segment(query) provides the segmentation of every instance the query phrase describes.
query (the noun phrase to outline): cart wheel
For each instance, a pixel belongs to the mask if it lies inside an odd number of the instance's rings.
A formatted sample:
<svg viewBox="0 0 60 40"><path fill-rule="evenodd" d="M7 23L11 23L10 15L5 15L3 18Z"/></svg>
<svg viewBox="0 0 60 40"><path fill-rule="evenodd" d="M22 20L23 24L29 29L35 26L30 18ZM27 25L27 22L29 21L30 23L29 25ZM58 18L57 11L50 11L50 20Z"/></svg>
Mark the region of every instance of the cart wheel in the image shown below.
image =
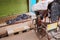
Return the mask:
<svg viewBox="0 0 60 40"><path fill-rule="evenodd" d="M41 36L38 31L37 29L37 25L35 25L35 32L39 40L41 40Z"/></svg>
<svg viewBox="0 0 60 40"><path fill-rule="evenodd" d="M41 40L43 37L47 36L47 39L50 40L48 33L46 32L46 30L43 29L42 28L40 29L41 31L39 32L39 30L37 29L37 24L35 28L35 32L38 38L39 38L39 40ZM42 31L44 31L42 32ZM42 34L43 33L43 34ZM45 33L45 34L44 33Z"/></svg>

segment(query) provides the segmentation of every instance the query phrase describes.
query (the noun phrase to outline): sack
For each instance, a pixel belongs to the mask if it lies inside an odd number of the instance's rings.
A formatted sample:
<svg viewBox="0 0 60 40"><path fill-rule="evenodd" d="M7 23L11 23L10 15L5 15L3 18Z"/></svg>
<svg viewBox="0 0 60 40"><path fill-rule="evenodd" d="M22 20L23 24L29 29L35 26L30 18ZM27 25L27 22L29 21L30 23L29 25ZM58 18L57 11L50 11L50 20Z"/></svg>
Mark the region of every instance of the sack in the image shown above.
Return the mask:
<svg viewBox="0 0 60 40"><path fill-rule="evenodd" d="M56 22L58 20L59 12L59 7L58 3L54 2L53 1L51 8L51 20L52 22Z"/></svg>
<svg viewBox="0 0 60 40"><path fill-rule="evenodd" d="M43 1L45 2L41 1L36 4L34 6L33 4L32 11L43 10L47 10L48 5L48 1Z"/></svg>

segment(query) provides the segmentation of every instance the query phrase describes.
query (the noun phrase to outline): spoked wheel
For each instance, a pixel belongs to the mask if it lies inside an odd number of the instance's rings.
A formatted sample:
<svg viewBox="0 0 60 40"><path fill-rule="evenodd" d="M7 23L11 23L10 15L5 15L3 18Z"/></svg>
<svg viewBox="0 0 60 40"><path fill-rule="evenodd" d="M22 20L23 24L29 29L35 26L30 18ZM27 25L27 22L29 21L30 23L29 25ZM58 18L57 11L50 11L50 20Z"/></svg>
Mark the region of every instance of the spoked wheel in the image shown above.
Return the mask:
<svg viewBox="0 0 60 40"><path fill-rule="evenodd" d="M48 33L46 30L47 29L42 26L44 25L38 26L36 23L35 25L35 30L36 34L39 39L40 40L44 37L47 36L47 39L50 40Z"/></svg>
<svg viewBox="0 0 60 40"><path fill-rule="evenodd" d="M39 33L37 29L37 25L35 25L36 27L35 28L35 32L38 38L41 39L41 35Z"/></svg>
<svg viewBox="0 0 60 40"><path fill-rule="evenodd" d="M47 36L47 39L50 40L48 33L46 30L46 23L41 22L41 19L39 14L36 19L35 30L36 34L39 39L40 40L44 37Z"/></svg>
<svg viewBox="0 0 60 40"><path fill-rule="evenodd" d="M47 39L50 40L48 33L46 32L44 28L39 28L39 30L36 26L35 30L36 34L39 39L40 40L44 37L47 36Z"/></svg>

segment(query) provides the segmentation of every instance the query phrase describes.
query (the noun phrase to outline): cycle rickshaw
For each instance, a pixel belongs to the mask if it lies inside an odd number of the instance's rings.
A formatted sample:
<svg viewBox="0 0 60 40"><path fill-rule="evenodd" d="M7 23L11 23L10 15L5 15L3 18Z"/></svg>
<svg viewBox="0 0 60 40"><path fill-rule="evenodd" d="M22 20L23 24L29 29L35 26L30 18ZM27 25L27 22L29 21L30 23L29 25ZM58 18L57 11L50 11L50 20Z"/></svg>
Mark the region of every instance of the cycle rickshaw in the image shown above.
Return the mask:
<svg viewBox="0 0 60 40"><path fill-rule="evenodd" d="M42 12L39 10L36 15L37 18L35 19L36 20L36 24L35 24L35 31L39 39L39 40L41 40L41 38L45 37L46 36L48 40L51 40L51 39L54 38L55 40L59 40L60 38L59 37L56 37L56 35L60 34L60 33L57 33L57 30L58 30L58 21L55 21L55 22L51 22L51 19L49 18L49 22L46 22L46 17L48 13L48 10L44 10L44 11L42 11L43 12L43 16L41 16L41 14L38 14L38 12ZM45 19L44 22L42 21L43 18ZM50 38L50 35L52 35L52 38ZM51 34L49 35L49 34Z"/></svg>

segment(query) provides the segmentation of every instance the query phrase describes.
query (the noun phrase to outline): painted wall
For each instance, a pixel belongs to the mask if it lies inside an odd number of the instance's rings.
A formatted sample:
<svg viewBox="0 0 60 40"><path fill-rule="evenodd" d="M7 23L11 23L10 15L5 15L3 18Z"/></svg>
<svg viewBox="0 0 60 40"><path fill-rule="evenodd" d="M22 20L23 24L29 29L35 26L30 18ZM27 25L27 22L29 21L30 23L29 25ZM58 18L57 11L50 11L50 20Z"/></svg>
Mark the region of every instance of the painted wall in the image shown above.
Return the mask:
<svg viewBox="0 0 60 40"><path fill-rule="evenodd" d="M36 0L29 0L29 12L32 12L32 7L35 3L36 5Z"/></svg>
<svg viewBox="0 0 60 40"><path fill-rule="evenodd" d="M27 6L27 0L0 0L0 17L3 16L11 15L21 13L27 12L28 11Z"/></svg>

